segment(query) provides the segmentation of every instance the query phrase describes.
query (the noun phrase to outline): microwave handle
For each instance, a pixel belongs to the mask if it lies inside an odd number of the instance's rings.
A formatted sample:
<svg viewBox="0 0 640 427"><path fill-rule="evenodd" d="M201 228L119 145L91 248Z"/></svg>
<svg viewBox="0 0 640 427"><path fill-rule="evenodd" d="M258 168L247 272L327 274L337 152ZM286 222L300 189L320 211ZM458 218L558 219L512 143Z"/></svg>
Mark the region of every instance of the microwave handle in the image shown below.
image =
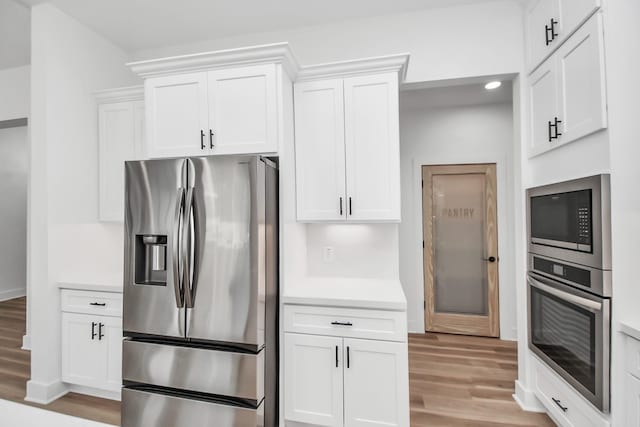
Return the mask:
<svg viewBox="0 0 640 427"><path fill-rule="evenodd" d="M598 312L602 310L602 303L575 295L567 293L552 287L528 275L527 280L529 285L542 290L559 298L577 305L592 312Z"/></svg>

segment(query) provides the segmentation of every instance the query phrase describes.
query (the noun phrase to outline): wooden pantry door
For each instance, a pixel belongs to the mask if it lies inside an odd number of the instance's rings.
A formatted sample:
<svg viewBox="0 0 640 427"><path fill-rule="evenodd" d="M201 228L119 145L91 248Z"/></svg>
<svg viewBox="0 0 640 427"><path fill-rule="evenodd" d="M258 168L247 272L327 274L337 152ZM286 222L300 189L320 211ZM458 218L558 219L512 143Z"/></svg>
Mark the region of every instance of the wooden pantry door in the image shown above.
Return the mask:
<svg viewBox="0 0 640 427"><path fill-rule="evenodd" d="M425 298L425 323L427 331L499 337L498 263L496 197L496 164L473 164L469 165L422 166L423 192L423 229L424 249L423 253Z"/></svg>

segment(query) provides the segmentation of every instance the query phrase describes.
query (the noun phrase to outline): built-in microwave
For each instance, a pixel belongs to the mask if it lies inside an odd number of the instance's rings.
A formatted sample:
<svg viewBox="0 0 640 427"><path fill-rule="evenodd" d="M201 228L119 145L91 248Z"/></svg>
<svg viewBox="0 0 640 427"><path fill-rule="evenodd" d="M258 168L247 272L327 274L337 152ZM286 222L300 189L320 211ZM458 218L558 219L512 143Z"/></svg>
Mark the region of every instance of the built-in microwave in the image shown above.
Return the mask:
<svg viewBox="0 0 640 427"><path fill-rule="evenodd" d="M611 270L611 259L610 180L608 173L584 178L528 189L527 194L529 253L540 255L601 270Z"/></svg>

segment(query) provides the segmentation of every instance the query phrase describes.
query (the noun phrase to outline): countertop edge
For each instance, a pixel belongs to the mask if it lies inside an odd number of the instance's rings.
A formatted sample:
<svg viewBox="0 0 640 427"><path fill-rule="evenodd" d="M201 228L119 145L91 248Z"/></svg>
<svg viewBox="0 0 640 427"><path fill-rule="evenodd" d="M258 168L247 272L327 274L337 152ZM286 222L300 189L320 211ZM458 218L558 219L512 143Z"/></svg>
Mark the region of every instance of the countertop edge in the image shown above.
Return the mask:
<svg viewBox="0 0 640 427"><path fill-rule="evenodd" d="M67 282L58 282L57 286L59 289L80 290L87 291L104 292L119 293L123 293L122 287L112 285L102 284L83 283Z"/></svg>
<svg viewBox="0 0 640 427"><path fill-rule="evenodd" d="M637 326L623 321L619 322L618 323L618 330L628 336L640 341L640 325Z"/></svg>
<svg viewBox="0 0 640 427"><path fill-rule="evenodd" d="M343 308L366 309L404 312L408 311L405 303L397 302L369 301L346 299L342 299L327 297L310 297L284 296L282 299L283 304L288 305L302 305L313 306L334 307Z"/></svg>

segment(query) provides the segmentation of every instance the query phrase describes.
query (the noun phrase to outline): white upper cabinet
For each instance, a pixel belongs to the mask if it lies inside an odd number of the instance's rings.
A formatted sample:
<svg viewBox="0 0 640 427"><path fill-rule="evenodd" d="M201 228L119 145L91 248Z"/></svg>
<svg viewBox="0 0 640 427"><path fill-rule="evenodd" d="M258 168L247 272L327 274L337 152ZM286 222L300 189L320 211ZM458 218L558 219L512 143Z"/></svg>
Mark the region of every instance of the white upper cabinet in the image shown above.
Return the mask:
<svg viewBox="0 0 640 427"><path fill-rule="evenodd" d="M150 78L145 81L145 92L147 132L147 155L154 158L163 157L195 156L203 154L204 150L208 148L209 129L208 120L207 73L203 72L192 73Z"/></svg>
<svg viewBox="0 0 640 427"><path fill-rule="evenodd" d="M347 78L344 82L346 169L347 188L348 220L400 221L400 174L398 77L395 72L376 75Z"/></svg>
<svg viewBox="0 0 640 427"><path fill-rule="evenodd" d="M291 83L297 72L298 67L286 43L276 44L146 61L129 64L134 72L145 78L145 98L147 110L147 155L153 158L229 154L277 154L281 140L285 134L285 123L289 123L292 114Z"/></svg>
<svg viewBox="0 0 640 427"><path fill-rule="evenodd" d="M212 71L208 73L209 107L209 126L211 149L217 154L227 154L269 152L276 152L278 147L277 110L276 66L272 64L265 65Z"/></svg>
<svg viewBox="0 0 640 427"><path fill-rule="evenodd" d="M124 214L124 162L128 160L139 160L144 158L144 110L143 87L135 87L103 91L96 94L98 103L98 134L99 156L99 221L111 221L122 222Z"/></svg>
<svg viewBox="0 0 640 427"><path fill-rule="evenodd" d="M533 156L573 141L607 127L607 109L602 18L601 13L596 13L584 24L550 57L535 70L528 78L529 124L530 128L529 135L530 140L529 155Z"/></svg>
<svg viewBox="0 0 640 427"><path fill-rule="evenodd" d="M409 426L409 412L405 406L409 399L408 364L407 343L344 338L344 367L344 415L345 425L349 427L374 427L378 426L401 427Z"/></svg>
<svg viewBox="0 0 640 427"><path fill-rule="evenodd" d="M297 217L299 221L342 220L346 218L345 150L344 141L344 116L343 83L342 79L328 79L330 80L313 81L296 84L294 89L295 107L296 170L297 202Z"/></svg>
<svg viewBox="0 0 640 427"><path fill-rule="evenodd" d="M296 185L297 219L304 222L328 221L379 222L400 222L399 112L398 101L399 83L404 77L408 55L396 55L372 60L353 61L309 67L302 70L294 88L295 108Z"/></svg>
<svg viewBox="0 0 640 427"><path fill-rule="evenodd" d="M527 63L530 70L534 69L548 56L554 51L596 10L600 7L601 0L535 0L530 3L526 13L527 55Z"/></svg>

